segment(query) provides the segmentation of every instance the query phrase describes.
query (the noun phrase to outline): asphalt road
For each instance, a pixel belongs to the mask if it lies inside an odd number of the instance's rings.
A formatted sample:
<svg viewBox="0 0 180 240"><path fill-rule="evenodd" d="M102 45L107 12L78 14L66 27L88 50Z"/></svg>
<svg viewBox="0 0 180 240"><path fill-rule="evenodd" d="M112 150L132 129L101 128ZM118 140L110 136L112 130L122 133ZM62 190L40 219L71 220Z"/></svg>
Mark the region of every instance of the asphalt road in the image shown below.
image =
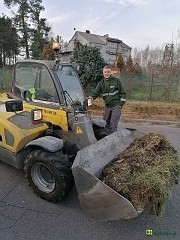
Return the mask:
<svg viewBox="0 0 180 240"><path fill-rule="evenodd" d="M121 240L140 240L149 239L146 235L146 230L154 230L151 239L180 239L180 185L175 186L173 189L172 196L167 202L164 215L160 218L150 215L148 211L145 211L136 218L127 220L122 220L111 222L101 223L96 221L90 217L81 209L75 187L72 191L68 198L58 204L53 204L41 199L34 194L22 172L1 162L0 163L0 240L85 240ZM146 132L159 132L165 134L180 154L180 129L175 126L138 124L122 123L121 122L120 127L130 127L137 128Z"/></svg>

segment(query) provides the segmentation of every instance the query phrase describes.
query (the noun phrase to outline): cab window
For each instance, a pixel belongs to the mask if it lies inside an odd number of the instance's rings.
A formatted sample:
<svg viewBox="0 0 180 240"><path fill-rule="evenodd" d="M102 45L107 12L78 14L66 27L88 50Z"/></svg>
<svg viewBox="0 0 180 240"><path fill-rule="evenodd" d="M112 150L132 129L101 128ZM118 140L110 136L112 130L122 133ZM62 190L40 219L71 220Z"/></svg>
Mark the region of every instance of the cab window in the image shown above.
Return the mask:
<svg viewBox="0 0 180 240"><path fill-rule="evenodd" d="M27 90L30 94L33 101L39 100L40 101L59 103L57 92L55 87L51 76L46 66L42 64L32 63L18 63L16 67L15 76L15 80L14 91L16 95L20 95L21 98L25 98L24 94L28 93L27 92Z"/></svg>

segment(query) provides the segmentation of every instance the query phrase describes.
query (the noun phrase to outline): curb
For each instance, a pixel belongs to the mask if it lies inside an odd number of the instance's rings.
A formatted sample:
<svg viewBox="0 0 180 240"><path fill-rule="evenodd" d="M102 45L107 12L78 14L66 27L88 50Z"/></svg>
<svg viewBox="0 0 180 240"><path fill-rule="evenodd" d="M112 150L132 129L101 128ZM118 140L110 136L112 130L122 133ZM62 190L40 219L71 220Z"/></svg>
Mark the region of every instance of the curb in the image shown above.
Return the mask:
<svg viewBox="0 0 180 240"><path fill-rule="evenodd" d="M126 118L128 119L122 117L121 119L120 117L120 122L126 123L127 122L134 123L134 122L138 123L149 124L154 125L152 124L161 125L172 125L177 127L180 128L180 121L167 121L152 119L130 119ZM98 118L102 118L102 116L100 115L91 115L91 117Z"/></svg>
<svg viewBox="0 0 180 240"><path fill-rule="evenodd" d="M180 121L167 121L152 119L131 119L121 118L121 121L124 122L136 122L143 123L152 124L167 125L176 125L176 127L180 127Z"/></svg>

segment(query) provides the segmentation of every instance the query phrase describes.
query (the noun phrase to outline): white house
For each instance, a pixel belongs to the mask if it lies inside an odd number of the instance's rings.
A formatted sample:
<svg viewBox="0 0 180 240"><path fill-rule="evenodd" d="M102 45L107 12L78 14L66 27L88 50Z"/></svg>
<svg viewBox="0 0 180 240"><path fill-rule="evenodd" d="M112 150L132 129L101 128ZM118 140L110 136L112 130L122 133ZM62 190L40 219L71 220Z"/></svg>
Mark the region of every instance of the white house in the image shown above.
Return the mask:
<svg viewBox="0 0 180 240"><path fill-rule="evenodd" d="M66 49L62 49L62 57L64 61L69 61L71 56L72 56L76 40L77 41L78 41L83 45L91 46L94 47L99 48L103 58L108 64L114 64L117 59L119 53L123 56L124 61L126 61L131 54L131 47L130 47L123 42L123 41L116 38L110 38L108 34L102 36L89 33L91 32L87 30L84 32L76 31L69 43Z"/></svg>

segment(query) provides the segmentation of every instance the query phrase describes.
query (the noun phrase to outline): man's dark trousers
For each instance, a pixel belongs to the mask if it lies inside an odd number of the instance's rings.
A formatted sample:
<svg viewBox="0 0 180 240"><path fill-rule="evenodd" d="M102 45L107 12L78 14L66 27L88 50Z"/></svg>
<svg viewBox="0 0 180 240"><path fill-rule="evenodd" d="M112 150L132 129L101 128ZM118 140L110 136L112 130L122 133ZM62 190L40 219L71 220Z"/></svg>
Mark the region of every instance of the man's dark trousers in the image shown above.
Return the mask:
<svg viewBox="0 0 180 240"><path fill-rule="evenodd" d="M113 107L105 106L104 113L104 117L103 117L106 122L106 126L105 128L108 133L109 134L117 130L118 123L121 115L121 109L119 105Z"/></svg>

